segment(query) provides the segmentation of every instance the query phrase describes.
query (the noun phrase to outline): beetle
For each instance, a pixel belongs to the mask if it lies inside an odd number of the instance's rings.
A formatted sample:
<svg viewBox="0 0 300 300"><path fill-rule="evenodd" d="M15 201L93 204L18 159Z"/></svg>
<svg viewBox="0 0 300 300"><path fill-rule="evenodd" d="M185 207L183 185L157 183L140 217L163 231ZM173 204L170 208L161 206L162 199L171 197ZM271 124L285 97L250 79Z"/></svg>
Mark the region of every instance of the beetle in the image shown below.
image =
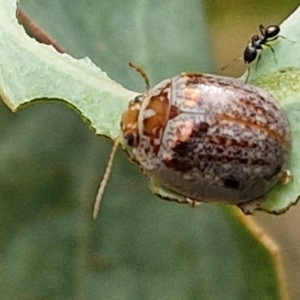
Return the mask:
<svg viewBox="0 0 300 300"><path fill-rule="evenodd" d="M217 202L241 206L247 213L247 203L262 203L265 194L280 181L284 181L287 177L286 167L290 153L292 144L289 123L284 111L276 100L263 89L245 83L241 80L208 74L194 73L183 73L178 76L165 80L131 100L127 109L123 114L121 122L121 129L127 152L132 160L139 164L145 174L151 179L152 189L162 196L155 187L160 187L174 194L174 199L178 199L176 195L186 200L187 203L210 202ZM144 72L138 67L131 65L144 77L148 88L150 82Z"/></svg>

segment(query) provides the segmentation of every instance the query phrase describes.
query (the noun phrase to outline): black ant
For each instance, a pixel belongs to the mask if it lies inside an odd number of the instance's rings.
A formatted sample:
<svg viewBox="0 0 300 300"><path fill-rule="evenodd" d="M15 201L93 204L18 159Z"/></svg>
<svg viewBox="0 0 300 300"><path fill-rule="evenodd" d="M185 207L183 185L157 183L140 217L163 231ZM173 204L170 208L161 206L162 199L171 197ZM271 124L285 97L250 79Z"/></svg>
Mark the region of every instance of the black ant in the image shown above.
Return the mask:
<svg viewBox="0 0 300 300"><path fill-rule="evenodd" d="M252 37L250 42L247 46L244 51L243 57L246 64L249 64L254 61L257 55L258 51L259 50L263 50L262 45L269 47L272 51L274 55L276 61L274 49L267 43L276 40L279 36L280 29L279 26L275 25L271 25L266 28L265 29L263 25L259 25L261 36L255 35ZM261 55L259 55L257 64L259 62Z"/></svg>
<svg viewBox="0 0 300 300"><path fill-rule="evenodd" d="M243 55L243 59L246 65L247 65L248 73L245 82L247 82L250 74L250 70L249 66L256 58L258 54L258 57L256 65L256 68L260 60L261 56L260 50L263 50L263 46L266 46L270 48L273 54L276 64L277 62L277 58L276 60L275 52L273 48L269 43L275 40L280 37L286 39L286 38L280 35L279 36L280 28L280 27L276 25L271 25L266 28L262 25L259 25L259 28L261 36L257 35L252 36L251 40L250 41L244 51ZM229 64L220 69L223 71L226 67L227 68ZM236 58L234 61L237 60Z"/></svg>
<svg viewBox="0 0 300 300"><path fill-rule="evenodd" d="M249 64L255 60L257 56L259 50L262 50L264 45L270 48L274 56L275 61L277 64L277 62L274 50L272 46L268 44L270 42L275 40L280 37L285 38L279 35L280 30L279 26L275 25L271 25L266 28L265 29L263 25L259 25L259 29L261 34L261 36L256 35L252 36L251 40L245 49L243 55L244 62L247 64L248 68L248 74L246 80L247 83L250 71L249 68ZM261 57L261 53L259 53L258 59L256 64L256 68L259 62Z"/></svg>

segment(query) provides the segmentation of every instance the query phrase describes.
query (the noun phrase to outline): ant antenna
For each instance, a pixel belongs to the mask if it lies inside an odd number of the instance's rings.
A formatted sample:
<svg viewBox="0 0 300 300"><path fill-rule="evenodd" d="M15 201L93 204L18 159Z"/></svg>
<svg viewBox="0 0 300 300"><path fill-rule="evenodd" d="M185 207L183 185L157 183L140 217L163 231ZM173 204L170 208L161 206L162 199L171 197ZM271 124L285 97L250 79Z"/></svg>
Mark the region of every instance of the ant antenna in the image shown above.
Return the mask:
<svg viewBox="0 0 300 300"><path fill-rule="evenodd" d="M143 77L146 87L146 92L148 92L150 88L150 82L148 77L144 70L142 68L131 62L129 62L129 66L134 69Z"/></svg>
<svg viewBox="0 0 300 300"><path fill-rule="evenodd" d="M116 151L120 142L120 137L117 137L114 142L114 143L109 159L103 178L100 184L94 205L93 214L93 218L95 221L99 213L101 201L103 197L105 189L107 185L110 175L112 167L113 160L115 156Z"/></svg>
<svg viewBox="0 0 300 300"><path fill-rule="evenodd" d="M242 60L242 57L237 57L230 62L225 65L226 66L221 67L221 69L220 69L222 72L226 69L233 63L237 61Z"/></svg>

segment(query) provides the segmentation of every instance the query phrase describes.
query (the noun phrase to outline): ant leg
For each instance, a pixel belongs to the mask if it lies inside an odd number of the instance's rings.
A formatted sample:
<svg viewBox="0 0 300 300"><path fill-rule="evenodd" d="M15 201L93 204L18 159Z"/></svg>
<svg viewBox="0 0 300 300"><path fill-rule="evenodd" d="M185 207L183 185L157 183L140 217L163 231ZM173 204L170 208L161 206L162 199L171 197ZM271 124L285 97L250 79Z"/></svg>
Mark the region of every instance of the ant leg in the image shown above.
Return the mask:
<svg viewBox="0 0 300 300"><path fill-rule="evenodd" d="M256 71L261 58L261 53L259 53L256 64L255 68L255 72Z"/></svg>
<svg viewBox="0 0 300 300"><path fill-rule="evenodd" d="M291 40L281 35L279 35L275 38L281 38L286 40L292 43L296 43L298 41ZM275 39L270 40L272 41Z"/></svg>
<svg viewBox="0 0 300 300"><path fill-rule="evenodd" d="M289 39L284 36L280 35L278 35L273 38L268 38L267 42L271 42L277 40L279 38L285 39L286 40L292 43L294 43L298 41L294 41Z"/></svg>
<svg viewBox="0 0 300 300"><path fill-rule="evenodd" d="M250 68L248 63L247 66L247 75L245 81L245 83L247 83L249 78L250 72Z"/></svg>
<svg viewBox="0 0 300 300"><path fill-rule="evenodd" d="M277 59L275 53L275 52L272 46L268 45L272 52L274 57L274 59L277 65L277 62L278 64Z"/></svg>
<svg viewBox="0 0 300 300"><path fill-rule="evenodd" d="M272 38L268 38L267 41L267 42L271 42L276 40L280 37L286 39L285 37L281 36L277 35L279 36L276 36ZM267 45L266 43L265 45Z"/></svg>
<svg viewBox="0 0 300 300"><path fill-rule="evenodd" d="M269 47L273 54L274 59L277 65L277 62L278 64L276 57L275 52L272 46L268 44L264 44L268 47Z"/></svg>

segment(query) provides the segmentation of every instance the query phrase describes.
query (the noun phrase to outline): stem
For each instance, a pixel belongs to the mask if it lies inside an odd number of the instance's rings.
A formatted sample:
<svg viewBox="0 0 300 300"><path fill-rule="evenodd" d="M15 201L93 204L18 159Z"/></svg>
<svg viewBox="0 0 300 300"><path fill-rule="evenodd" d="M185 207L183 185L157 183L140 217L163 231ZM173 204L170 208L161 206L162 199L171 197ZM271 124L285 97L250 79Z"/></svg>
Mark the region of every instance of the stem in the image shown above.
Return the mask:
<svg viewBox="0 0 300 300"><path fill-rule="evenodd" d="M48 45L52 45L58 52L62 53L66 52L49 34L30 18L23 10L19 9L17 11L17 17L19 21L30 34L38 40L38 41Z"/></svg>

